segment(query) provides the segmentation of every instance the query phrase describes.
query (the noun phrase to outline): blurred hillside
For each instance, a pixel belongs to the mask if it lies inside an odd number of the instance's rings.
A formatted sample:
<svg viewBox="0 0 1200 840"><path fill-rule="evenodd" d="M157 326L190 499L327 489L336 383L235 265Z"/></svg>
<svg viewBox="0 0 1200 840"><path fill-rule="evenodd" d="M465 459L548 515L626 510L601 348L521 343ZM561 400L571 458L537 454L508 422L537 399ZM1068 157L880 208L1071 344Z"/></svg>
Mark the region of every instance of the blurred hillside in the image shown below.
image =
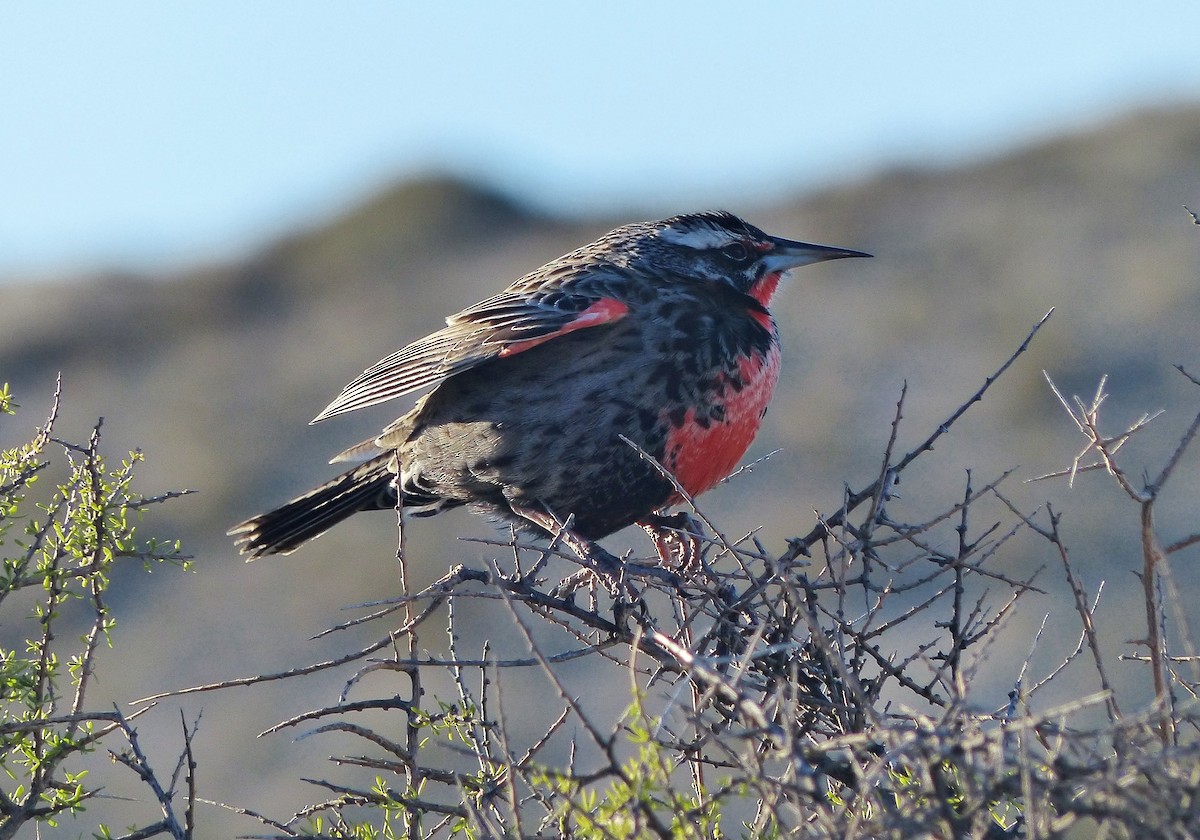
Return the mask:
<svg viewBox="0 0 1200 840"><path fill-rule="evenodd" d="M1029 510L1047 498L1065 513L1064 530L1095 583L1111 578L1108 608L1116 612L1137 603L1128 571L1141 566L1136 541L1137 514L1099 474L1082 475L1073 491L1054 481L1024 486L1019 481L1065 466L1078 448L1074 430L1041 377L1045 368L1067 394L1090 395L1102 373L1110 375L1110 430L1146 411L1170 407L1146 438L1128 447L1130 472L1156 471L1200 402L1171 364L1200 373L1200 233L1180 205L1200 206L1200 110L1145 113L961 170L892 172L782 205L728 207L773 234L870 251L877 259L802 268L780 292L775 311L785 343L785 374L751 457L779 454L702 499L702 507L732 535L762 526L760 538L773 551L839 506L844 483L858 489L874 479L903 381L910 387L899 449L919 443L992 373L1050 307L1058 309L1031 349L908 480L899 503L918 509L960 496L967 467L982 480L1020 464L1008 492ZM42 420L58 370L64 375L63 437L84 438L97 416L105 416L109 453L140 446L148 455L140 484L145 493L189 487L201 492L153 513L153 533L180 537L197 560L195 575L158 571L117 605L116 645L133 667L103 685L118 702L165 689L293 666L365 644L385 628L309 642L309 636L347 616L340 608L395 593L394 522L387 514L357 517L295 555L244 565L223 533L232 523L281 502L334 473L324 460L406 410L400 401L309 428L307 421L366 365L440 325L443 318L628 218L568 222L539 216L503 197L446 178L387 189L345 217L273 244L243 263L207 266L160 277L110 275L0 289L0 382L10 382L24 411L0 427L0 444L14 444ZM305 762L321 762L330 750L321 744L252 737L280 718L333 699L340 679L313 677L299 683L190 698L182 706L206 711L196 746L204 794L286 817L307 792L294 781ZM476 559L491 550L458 537L495 535L489 523L458 511L414 524L407 534L419 585L435 578L458 558ZM1159 520L1168 540L1196 530L1197 456L1191 452ZM1013 644L1022 659L1030 638L1021 623L1069 613L1054 567L1044 573L1047 588L1013 624ZM1006 573L1021 575L1052 559L1033 543L1002 555ZM995 702L1014 677L1000 652L993 683L979 687L981 704ZM1131 663L1116 679L1134 692L1146 675ZM163 765L173 761L173 720L160 732ZM1179 563L1180 584L1200 596L1200 575ZM1115 653L1125 639L1105 639Z"/></svg>

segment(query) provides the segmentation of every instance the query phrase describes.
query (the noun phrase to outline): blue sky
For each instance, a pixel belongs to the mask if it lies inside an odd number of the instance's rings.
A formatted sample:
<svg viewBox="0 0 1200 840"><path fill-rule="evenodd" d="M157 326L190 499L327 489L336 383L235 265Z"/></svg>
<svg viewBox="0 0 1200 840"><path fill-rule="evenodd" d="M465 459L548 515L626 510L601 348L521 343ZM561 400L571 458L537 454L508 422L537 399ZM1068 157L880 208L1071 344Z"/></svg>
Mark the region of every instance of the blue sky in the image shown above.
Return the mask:
<svg viewBox="0 0 1200 840"><path fill-rule="evenodd" d="M1028 2L698 2L438 3L209 0L189 3L0 3L0 277L110 267L154 268L237 255L288 229L323 220L395 178L436 168L476 176L544 208L576 214L599 211L647 215L718 205L751 206L794 192L871 174L894 163L953 164L1102 120L1136 107L1200 101L1200 3Z"/></svg>

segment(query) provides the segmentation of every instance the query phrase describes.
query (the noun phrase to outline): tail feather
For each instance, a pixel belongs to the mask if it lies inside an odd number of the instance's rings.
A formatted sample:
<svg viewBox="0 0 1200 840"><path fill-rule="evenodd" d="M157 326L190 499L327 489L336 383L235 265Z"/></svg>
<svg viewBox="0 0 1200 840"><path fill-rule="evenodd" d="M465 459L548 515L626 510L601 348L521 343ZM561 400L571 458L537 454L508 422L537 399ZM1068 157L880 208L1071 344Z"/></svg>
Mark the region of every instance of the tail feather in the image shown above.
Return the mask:
<svg viewBox="0 0 1200 840"><path fill-rule="evenodd" d="M391 453L366 462L315 488L279 508L246 520L228 531L249 561L268 554L289 554L306 542L321 535L341 521L360 511L394 508L396 503L395 475L390 467Z"/></svg>

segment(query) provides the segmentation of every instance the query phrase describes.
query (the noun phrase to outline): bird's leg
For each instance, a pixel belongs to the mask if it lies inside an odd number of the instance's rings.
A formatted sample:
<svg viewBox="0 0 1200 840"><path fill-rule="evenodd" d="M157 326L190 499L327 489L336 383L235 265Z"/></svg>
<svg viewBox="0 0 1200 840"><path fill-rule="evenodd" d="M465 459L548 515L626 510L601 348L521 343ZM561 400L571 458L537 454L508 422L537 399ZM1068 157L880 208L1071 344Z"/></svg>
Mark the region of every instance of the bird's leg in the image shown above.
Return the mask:
<svg viewBox="0 0 1200 840"><path fill-rule="evenodd" d="M616 557L594 542L587 539L570 529L570 519L565 523L544 509L511 505L513 512L559 540L572 551L589 571L599 576L604 582L614 598L620 600L621 592L629 588L623 572L623 566ZM571 576L566 580L573 580L576 576ZM559 594L560 585L554 593Z"/></svg>
<svg viewBox="0 0 1200 840"><path fill-rule="evenodd" d="M584 564L600 572L611 573L619 572L620 564L617 558L597 544L579 535L570 528L570 519L565 523L546 510L513 506L512 508L515 513L538 527L551 536L556 537L574 553Z"/></svg>
<svg viewBox="0 0 1200 840"><path fill-rule="evenodd" d="M652 513L637 523L651 538L663 567L678 570L698 570L701 565L701 551L703 532L701 525L690 513L684 511L671 515Z"/></svg>

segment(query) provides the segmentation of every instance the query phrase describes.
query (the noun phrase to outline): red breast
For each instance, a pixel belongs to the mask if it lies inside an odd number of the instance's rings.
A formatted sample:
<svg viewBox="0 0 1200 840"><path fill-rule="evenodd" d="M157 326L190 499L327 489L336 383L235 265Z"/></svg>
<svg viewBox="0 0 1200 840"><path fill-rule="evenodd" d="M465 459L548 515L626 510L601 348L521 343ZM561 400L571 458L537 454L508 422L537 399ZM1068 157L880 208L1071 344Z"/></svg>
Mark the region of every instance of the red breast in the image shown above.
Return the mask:
<svg viewBox="0 0 1200 840"><path fill-rule="evenodd" d="M737 359L735 369L719 378L718 388L712 395L712 403L720 407L717 418L704 423L698 422L696 408L688 408L681 422L671 424L666 441L664 465L692 497L707 491L735 469L756 435L779 378L781 354L778 340L772 342L765 355L753 352ZM780 281L780 273L773 273L766 276L749 291L763 307L767 306ZM765 311L753 310L745 313L776 334L775 323ZM699 413L711 419L714 413L710 410ZM671 504L679 503L680 499L672 499Z"/></svg>
<svg viewBox="0 0 1200 840"><path fill-rule="evenodd" d="M742 384L741 390L727 386L716 402L724 408L724 420L703 425L697 422L695 409L687 409L682 424L671 427L667 438L664 465L677 479L682 487L693 497L709 489L734 470L756 435L778 380L780 367L780 349L776 344L765 357L757 356L744 357L738 361L738 375ZM672 504L681 500L673 499Z"/></svg>

